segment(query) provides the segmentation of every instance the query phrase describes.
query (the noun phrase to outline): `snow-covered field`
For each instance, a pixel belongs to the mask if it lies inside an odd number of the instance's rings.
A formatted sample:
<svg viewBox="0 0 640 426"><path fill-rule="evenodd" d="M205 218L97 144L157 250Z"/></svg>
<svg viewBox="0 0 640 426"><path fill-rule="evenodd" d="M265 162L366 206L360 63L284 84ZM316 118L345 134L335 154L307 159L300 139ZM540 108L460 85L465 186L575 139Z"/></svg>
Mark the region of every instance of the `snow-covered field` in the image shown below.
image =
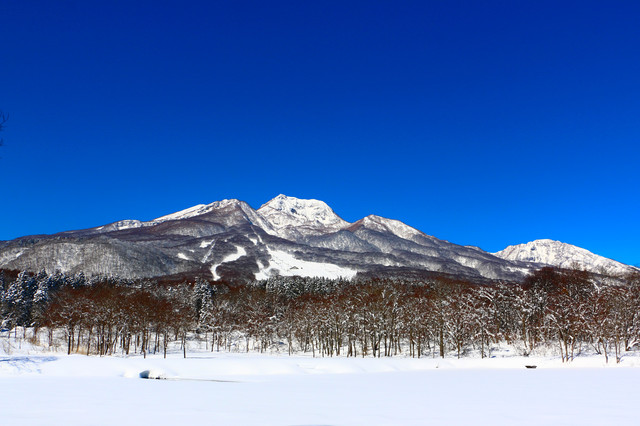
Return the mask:
<svg viewBox="0 0 640 426"><path fill-rule="evenodd" d="M160 356L99 357L45 352L35 347L8 347L6 340L0 348L0 425L56 425L172 424L189 425L212 424L235 425L369 425L476 424L480 425L547 424L639 424L640 418L637 402L640 395L640 357L626 356L622 363L605 365L602 356L583 357L566 366L556 359L511 357L486 359L336 358L317 358L298 356L197 352L184 360L177 351L165 360ZM143 373L166 380L144 380L139 377ZM524 368L533 364L537 369Z"/></svg>

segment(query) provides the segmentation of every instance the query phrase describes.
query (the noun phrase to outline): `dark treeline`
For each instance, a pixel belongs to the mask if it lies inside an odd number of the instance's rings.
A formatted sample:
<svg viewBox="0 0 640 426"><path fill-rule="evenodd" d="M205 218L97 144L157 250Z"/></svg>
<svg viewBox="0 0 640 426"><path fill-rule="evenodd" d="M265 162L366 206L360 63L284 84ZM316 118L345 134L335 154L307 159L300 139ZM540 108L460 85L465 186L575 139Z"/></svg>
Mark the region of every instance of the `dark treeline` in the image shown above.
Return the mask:
<svg viewBox="0 0 640 426"><path fill-rule="evenodd" d="M526 356L537 349L554 349L567 362L584 351L592 351L619 362L624 352L634 349L640 340L640 278L638 274L610 279L580 271L544 268L529 276L522 284L499 283L482 285L442 278L416 281L374 279L347 281L316 278L280 277L239 286L196 279L192 282L168 283L73 275L3 271L0 275L2 327L17 334L20 325L25 338L27 327L33 327L34 335L40 330L47 330L49 345L53 345L55 333L64 333L67 352L107 355L117 353L166 353L168 346L179 344L186 357L187 340L199 339L211 350L285 350L290 354L304 352L319 356L455 356L477 353L482 357L490 356L492 348L507 343Z"/></svg>

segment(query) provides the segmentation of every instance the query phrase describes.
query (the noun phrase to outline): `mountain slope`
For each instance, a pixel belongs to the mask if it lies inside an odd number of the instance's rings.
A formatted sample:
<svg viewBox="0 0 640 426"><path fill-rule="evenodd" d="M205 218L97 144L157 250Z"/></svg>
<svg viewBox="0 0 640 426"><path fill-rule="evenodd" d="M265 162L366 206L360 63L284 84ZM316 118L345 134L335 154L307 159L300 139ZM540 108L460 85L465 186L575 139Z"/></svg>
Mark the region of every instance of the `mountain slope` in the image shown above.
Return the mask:
<svg viewBox="0 0 640 426"><path fill-rule="evenodd" d="M270 224L271 230L265 229L268 233L295 241L308 236L325 234L338 231L349 224L341 218L324 202L317 200L304 200L280 194L276 197L263 205L257 210L258 214Z"/></svg>
<svg viewBox="0 0 640 426"><path fill-rule="evenodd" d="M541 239L523 244L509 246L501 251L494 253L496 256L506 260L528 262L537 264L554 266L564 268L575 268L584 269L594 273L622 274L631 272L636 268L595 254L585 249L565 243L548 239Z"/></svg>
<svg viewBox="0 0 640 426"><path fill-rule="evenodd" d="M131 278L152 277L179 274L200 274L212 279L248 281L278 275L322 276L334 278L338 276L351 277L357 273L372 276L419 276L436 273L479 281L494 280L520 280L533 269L548 264L566 267L577 261L592 268L618 271L629 267L605 259L581 249L555 242L536 244L535 248L514 246L492 255L476 247L460 246L428 235L399 221L371 215L352 223L343 220L324 201L306 200L279 195L256 210L243 201L232 199L199 205L149 221L125 220L94 228L49 235L25 237L0 244L0 268L39 270L118 275Z"/></svg>

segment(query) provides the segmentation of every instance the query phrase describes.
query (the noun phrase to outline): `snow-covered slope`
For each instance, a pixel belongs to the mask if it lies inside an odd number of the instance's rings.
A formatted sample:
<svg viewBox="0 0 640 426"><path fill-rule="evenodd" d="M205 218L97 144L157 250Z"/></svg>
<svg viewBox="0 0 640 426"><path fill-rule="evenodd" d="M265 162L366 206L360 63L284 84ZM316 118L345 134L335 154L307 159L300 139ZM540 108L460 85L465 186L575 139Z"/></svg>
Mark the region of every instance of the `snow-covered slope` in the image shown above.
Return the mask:
<svg viewBox="0 0 640 426"><path fill-rule="evenodd" d="M631 272L634 268L611 259L600 256L582 248L558 241L547 239L541 239L523 244L509 246L503 250L493 254L503 259L513 261L521 261L553 266L564 268L575 268L584 269L592 272L599 273L618 274Z"/></svg>
<svg viewBox="0 0 640 426"><path fill-rule="evenodd" d="M413 241L416 238L421 237L425 237L426 235L418 230L407 225L400 221L381 217L376 215L369 215L349 226L349 230L356 231L359 227L363 226L369 229L385 233L389 233L401 238Z"/></svg>
<svg viewBox="0 0 640 426"><path fill-rule="evenodd" d="M245 202L237 199L226 199L208 204L200 204L171 214L165 215L149 221L129 220L123 220L99 227L76 231L68 231L62 234L71 235L85 235L104 234L119 231L133 230L144 228L141 232L172 235L185 235L195 237L210 235L221 232L226 227L250 224L259 227L272 234L276 234L269 222L263 218L260 214Z"/></svg>
<svg viewBox="0 0 640 426"><path fill-rule="evenodd" d="M334 279L341 278L353 278L357 272L356 270L328 263L307 261L296 258L294 255L280 250L273 250L267 247L269 255L269 266L260 270L256 275L256 279L266 279L274 275L287 276L316 277L322 277Z"/></svg>
<svg viewBox="0 0 640 426"><path fill-rule="evenodd" d="M138 220L123 220L95 228L93 229L97 232L101 232L103 233L121 230L140 228L140 227L147 226L147 222L142 222Z"/></svg>
<svg viewBox="0 0 640 426"><path fill-rule="evenodd" d="M230 216L237 215L235 222L240 223L245 221L262 228L266 230L271 230L270 224L259 214L245 202L237 199L226 199L221 201L217 201L206 205L202 204L171 214L146 222L153 225L169 221L198 218L204 219L213 213L219 223L221 216L225 215ZM229 222L223 219L222 222Z"/></svg>
<svg viewBox="0 0 640 426"><path fill-rule="evenodd" d="M22 238L0 244L0 268L18 269L109 274L132 278L182 274L208 274L210 279L247 280L270 277L276 274L331 277L351 277L358 273L377 277L406 275L412 277L435 273L479 281L495 279L517 281L542 264L569 267L577 266L598 272L627 272L633 268L570 245L548 240L541 240L524 245L510 247L493 255L475 247L460 246L428 235L397 220L371 215L352 223L343 220L324 202L279 195L256 210L243 201L232 199L202 204L148 221L125 220L94 228L51 235Z"/></svg>

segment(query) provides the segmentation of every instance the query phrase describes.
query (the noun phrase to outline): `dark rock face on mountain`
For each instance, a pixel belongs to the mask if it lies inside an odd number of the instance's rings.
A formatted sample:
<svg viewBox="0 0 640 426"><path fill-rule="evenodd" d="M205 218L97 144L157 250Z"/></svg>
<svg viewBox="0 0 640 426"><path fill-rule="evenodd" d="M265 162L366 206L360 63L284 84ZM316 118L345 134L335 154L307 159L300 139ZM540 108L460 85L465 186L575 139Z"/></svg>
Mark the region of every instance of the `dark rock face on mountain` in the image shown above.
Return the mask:
<svg viewBox="0 0 640 426"><path fill-rule="evenodd" d="M477 280L521 280L532 268L540 265L503 255L487 253L478 248L456 245L425 234L399 221L371 215L353 223L346 222L322 201L298 199L280 195L256 210L241 200L225 200L197 206L150 221L126 220L94 228L43 236L24 237L0 244L0 268L39 270L111 275L129 278L157 277L178 274L194 274L207 275L212 279L263 279L276 275L322 276L332 278L342 277L349 278L359 274L371 276L418 276L436 273Z"/></svg>

